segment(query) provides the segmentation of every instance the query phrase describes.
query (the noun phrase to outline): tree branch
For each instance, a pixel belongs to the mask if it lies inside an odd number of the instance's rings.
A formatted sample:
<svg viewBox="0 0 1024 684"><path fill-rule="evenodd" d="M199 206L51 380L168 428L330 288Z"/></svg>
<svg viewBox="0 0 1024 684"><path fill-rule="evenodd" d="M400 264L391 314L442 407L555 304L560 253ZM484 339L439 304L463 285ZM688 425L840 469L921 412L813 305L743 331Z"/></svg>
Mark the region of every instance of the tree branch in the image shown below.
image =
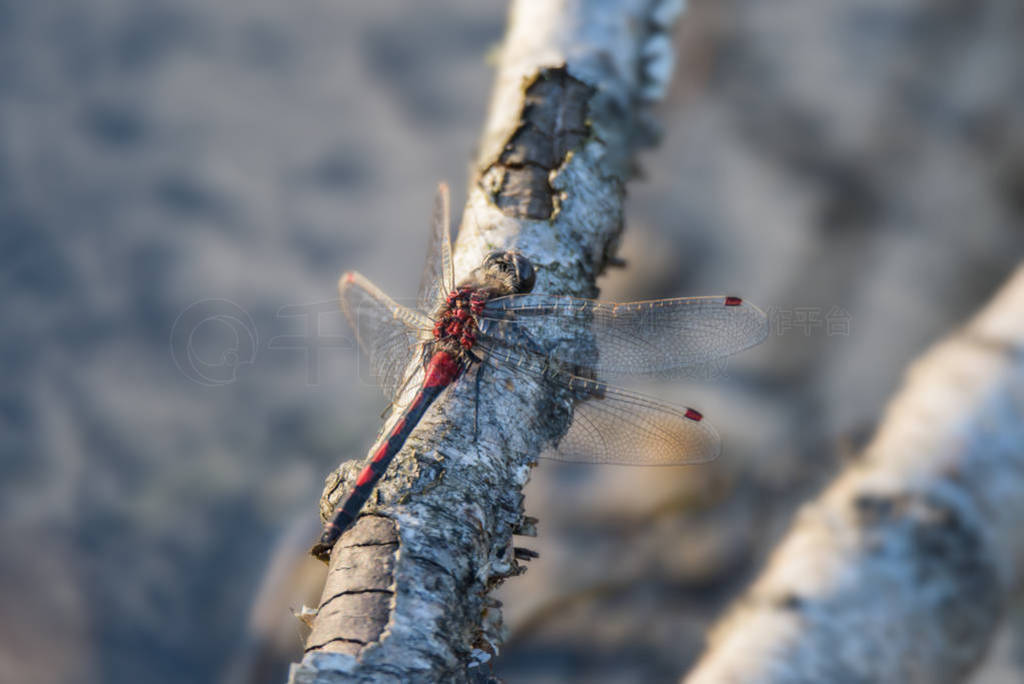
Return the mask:
<svg viewBox="0 0 1024 684"><path fill-rule="evenodd" d="M707 651L687 681L693 684L729 682L959 682L982 657L1011 591L1021 582L1024 565L1024 315L1024 270L1021 266L993 300L968 326L934 347L912 367L902 391L892 401L880 429L864 453L817 501L806 506L754 585L714 631Z"/></svg>
<svg viewBox="0 0 1024 684"><path fill-rule="evenodd" d="M523 519L521 491L537 453L567 428L569 397L539 386L525 386L515 378L490 369L476 405L472 377L456 386L423 420L378 487L367 514L335 545L320 609L307 642L307 656L291 671L291 682L408 680L465 681L479 675L474 666L491 658L502 638L500 607L487 593L504 579L520 573L529 552L512 548L512 534L532 532ZM633 171L635 150L656 136L645 106L665 93L672 61L668 31L683 4L677 0L521 0L513 3L489 113L455 251L456 278L467 274L492 249L518 248L538 267L537 292L594 296L596 278L613 256L621 229L624 188ZM321 510L327 514L353 483L358 464L347 464L329 477ZM489 440L474 440L474 420Z"/></svg>

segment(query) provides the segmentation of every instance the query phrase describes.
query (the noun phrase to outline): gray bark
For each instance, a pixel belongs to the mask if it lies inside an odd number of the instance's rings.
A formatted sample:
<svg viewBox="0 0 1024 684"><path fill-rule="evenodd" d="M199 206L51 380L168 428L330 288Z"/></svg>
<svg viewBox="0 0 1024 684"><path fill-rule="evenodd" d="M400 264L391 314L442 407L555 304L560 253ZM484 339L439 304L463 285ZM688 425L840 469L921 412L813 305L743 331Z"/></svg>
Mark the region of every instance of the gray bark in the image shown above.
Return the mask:
<svg viewBox="0 0 1024 684"><path fill-rule="evenodd" d="M1013 590L1020 585L1024 568L1024 333L1024 270L1021 266L992 301L967 326L933 348L910 369L903 389L891 402L881 427L865 451L816 501L805 506L759 578L712 634L708 649L687 681L693 684L732 682L960 682L983 656Z"/></svg>
<svg viewBox="0 0 1024 684"><path fill-rule="evenodd" d="M525 570L519 561L531 553L513 547L513 533L532 534L532 525L523 517L521 492L537 454L567 427L569 397L497 372L482 387L476 417L472 376L447 393L423 420L378 487L365 515L335 546L324 591L302 663L292 666L291 682L368 681L465 681L482 676L480 665L490 659L502 641L500 606L487 595L498 583ZM613 256L621 230L624 189L633 172L635 150L656 136L644 108L664 94L673 60L668 32L683 4L675 0L521 0L513 3L491 103L455 251L456 280L467 273L492 249L518 248L538 266L537 292L594 296L596 278ZM352 484L359 465L347 463L328 479L321 511L328 512ZM481 439L473 440L474 418L478 418Z"/></svg>

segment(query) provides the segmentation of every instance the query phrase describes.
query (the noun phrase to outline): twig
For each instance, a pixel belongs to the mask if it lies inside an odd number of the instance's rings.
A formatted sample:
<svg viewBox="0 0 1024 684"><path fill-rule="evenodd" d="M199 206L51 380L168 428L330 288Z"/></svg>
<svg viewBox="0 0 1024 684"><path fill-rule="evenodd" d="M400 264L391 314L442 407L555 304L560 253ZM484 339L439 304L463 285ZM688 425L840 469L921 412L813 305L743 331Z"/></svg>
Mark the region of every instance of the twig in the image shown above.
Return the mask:
<svg viewBox="0 0 1024 684"><path fill-rule="evenodd" d="M472 393L458 388L424 419L377 489L376 505L335 546L320 607L302 663L292 667L292 682L367 681L465 681L480 676L478 666L496 652L502 637L500 608L488 594L500 581L524 571L518 560L531 555L512 546L513 533L530 531L523 521L521 490L536 454L566 427L567 410L552 394L539 387L481 394L480 434L500 435L499 444L472 440ZM668 32L683 4L678 0L521 0L513 3L489 114L455 252L456 278L467 273L492 249L517 248L538 266L537 292L594 296L596 276L612 261L621 229L624 186L633 174L635 149L657 137L645 106L664 94L673 60ZM342 467L328 486L324 506L328 511L352 482L355 466ZM496 372L487 385L513 387L513 381Z"/></svg>
<svg viewBox="0 0 1024 684"><path fill-rule="evenodd" d="M813 503L806 506L754 585L714 631L707 651L687 681L693 684L732 682L960 682L984 654L1006 602L1024 574L1024 271L1022 266L991 302L968 326L934 347L910 369L904 389L892 400L880 429L864 454Z"/></svg>

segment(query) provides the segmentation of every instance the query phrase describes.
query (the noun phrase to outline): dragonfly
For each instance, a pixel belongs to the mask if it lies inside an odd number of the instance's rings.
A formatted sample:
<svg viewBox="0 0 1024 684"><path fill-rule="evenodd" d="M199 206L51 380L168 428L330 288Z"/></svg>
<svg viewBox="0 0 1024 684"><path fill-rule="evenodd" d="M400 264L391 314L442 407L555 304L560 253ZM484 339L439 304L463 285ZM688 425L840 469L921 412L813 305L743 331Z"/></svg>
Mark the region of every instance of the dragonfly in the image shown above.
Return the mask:
<svg viewBox="0 0 1024 684"><path fill-rule="evenodd" d="M618 303L532 292L538 271L526 256L514 249L493 251L461 281L455 282L450 234L449 191L443 182L438 189L433 209L431 241L416 309L399 304L357 272L344 273L339 282L340 305L369 361L371 371L400 414L371 448L369 460L310 552L325 562L337 540L353 524L375 487L432 403L476 366L477 389L487 367L503 368L547 387L564 390L573 398L573 419L566 433L543 456L558 460L637 465L677 465L709 462L719 456L720 440L716 430L697 409L670 405L609 383L606 378L621 375L666 375L719 360L761 342L768 333L767 316L755 306L736 296L680 298ZM544 344L550 329L568 330L579 344Z"/></svg>

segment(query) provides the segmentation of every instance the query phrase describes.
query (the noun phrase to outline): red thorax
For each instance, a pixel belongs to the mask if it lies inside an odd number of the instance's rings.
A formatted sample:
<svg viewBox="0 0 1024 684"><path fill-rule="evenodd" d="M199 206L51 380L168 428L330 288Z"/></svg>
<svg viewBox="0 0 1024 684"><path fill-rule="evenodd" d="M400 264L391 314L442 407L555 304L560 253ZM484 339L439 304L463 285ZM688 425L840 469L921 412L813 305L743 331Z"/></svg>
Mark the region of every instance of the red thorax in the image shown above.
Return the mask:
<svg viewBox="0 0 1024 684"><path fill-rule="evenodd" d="M461 347L467 350L471 349L475 343L477 326L475 316L482 313L486 298L484 294L472 288L460 288L451 292L446 299L446 308L435 323L433 333L436 340L449 339L455 339Z"/></svg>

